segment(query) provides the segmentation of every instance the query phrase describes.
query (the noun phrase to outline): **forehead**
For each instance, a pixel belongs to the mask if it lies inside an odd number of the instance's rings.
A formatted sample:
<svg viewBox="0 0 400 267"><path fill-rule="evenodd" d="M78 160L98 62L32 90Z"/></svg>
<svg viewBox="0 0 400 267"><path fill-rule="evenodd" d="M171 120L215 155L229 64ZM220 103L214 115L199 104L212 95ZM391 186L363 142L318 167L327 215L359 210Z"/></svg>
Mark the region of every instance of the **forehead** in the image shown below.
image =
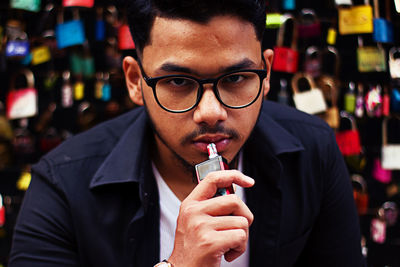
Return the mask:
<svg viewBox="0 0 400 267"><path fill-rule="evenodd" d="M210 68L206 65L224 64L228 64L247 57L255 62L261 57L261 43L257 38L255 30L252 24L236 17L230 16L218 16L213 18L208 23L199 23L188 20L157 17L155 20L151 31L149 44L143 50L143 62L148 68L153 69L167 61L185 66Z"/></svg>

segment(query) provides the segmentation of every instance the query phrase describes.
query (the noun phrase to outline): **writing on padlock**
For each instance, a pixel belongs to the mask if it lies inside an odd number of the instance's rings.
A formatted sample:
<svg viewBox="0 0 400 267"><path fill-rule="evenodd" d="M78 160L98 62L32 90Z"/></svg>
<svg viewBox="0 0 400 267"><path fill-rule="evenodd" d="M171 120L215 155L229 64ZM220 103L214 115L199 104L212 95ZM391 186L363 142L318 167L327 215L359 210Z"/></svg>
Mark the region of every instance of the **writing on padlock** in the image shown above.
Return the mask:
<svg viewBox="0 0 400 267"><path fill-rule="evenodd" d="M400 119L399 119L395 117L388 117L383 120L382 125L382 148L381 152L382 168L386 169L387 170L400 170L400 143L389 143L387 133L388 135L388 122L390 121L394 124L400 124Z"/></svg>
<svg viewBox="0 0 400 267"><path fill-rule="evenodd" d="M363 41L361 36L358 36L359 45L357 49L357 62L359 72L386 72L386 55L385 51L382 46L378 42L378 46L364 46Z"/></svg>
<svg viewBox="0 0 400 267"><path fill-rule="evenodd" d="M336 135L336 141L341 152L344 156L360 155L361 151L361 146L359 133L357 129L356 123L353 117L349 113L342 111L340 112L341 124L342 124L344 120L346 120L350 121L351 125L351 129L341 130L336 132L335 137Z"/></svg>
<svg viewBox="0 0 400 267"><path fill-rule="evenodd" d="M28 69L23 69L13 76L10 83L10 89L7 95L6 106L6 113L8 119L15 119L31 117L36 115L38 111L37 102L37 91L34 87L34 76L32 72ZM15 85L16 79L22 75L26 80L27 86L24 88L16 88Z"/></svg>
<svg viewBox="0 0 400 267"><path fill-rule="evenodd" d="M300 110L309 114L316 114L321 113L326 111L327 107L322 91L318 88L317 88L315 83L312 77L307 74L303 73L296 73L292 78L293 100L296 108ZM309 90L304 91L300 91L298 84L301 79L305 79L309 85Z"/></svg>
<svg viewBox="0 0 400 267"><path fill-rule="evenodd" d="M352 34L356 34L373 33L373 13L371 5L358 5L360 6L343 7L339 7L338 12L338 23L339 33L342 35Z"/></svg>
<svg viewBox="0 0 400 267"><path fill-rule="evenodd" d="M274 48L274 59L272 65L272 70L280 72L296 73L298 69L298 62L299 54L297 50L297 24L294 17L290 15L284 14L284 21L278 31L277 44ZM292 38L290 46L284 46L284 39L286 28L289 23L292 23Z"/></svg>
<svg viewBox="0 0 400 267"><path fill-rule="evenodd" d="M16 20L10 20L7 22L6 29L7 41L6 46L5 53L7 57L14 57L21 58L26 57L29 53L29 42L27 34L22 30L22 23Z"/></svg>

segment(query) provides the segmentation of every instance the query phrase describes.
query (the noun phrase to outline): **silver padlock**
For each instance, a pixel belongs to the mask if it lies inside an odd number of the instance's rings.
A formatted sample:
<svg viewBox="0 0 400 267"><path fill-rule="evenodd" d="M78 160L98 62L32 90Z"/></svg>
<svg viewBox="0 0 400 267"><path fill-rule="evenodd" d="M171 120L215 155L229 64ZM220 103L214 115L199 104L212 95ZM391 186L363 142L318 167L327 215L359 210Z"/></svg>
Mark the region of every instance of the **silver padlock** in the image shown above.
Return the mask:
<svg viewBox="0 0 400 267"><path fill-rule="evenodd" d="M389 64L390 74L393 79L400 78L400 47L392 47L389 51Z"/></svg>

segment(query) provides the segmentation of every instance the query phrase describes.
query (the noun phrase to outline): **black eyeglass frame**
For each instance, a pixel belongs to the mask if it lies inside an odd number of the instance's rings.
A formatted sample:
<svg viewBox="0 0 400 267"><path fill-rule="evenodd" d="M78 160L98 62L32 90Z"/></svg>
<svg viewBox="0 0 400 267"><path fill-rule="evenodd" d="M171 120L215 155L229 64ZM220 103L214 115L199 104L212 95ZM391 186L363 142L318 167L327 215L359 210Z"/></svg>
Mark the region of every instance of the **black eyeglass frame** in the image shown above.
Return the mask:
<svg viewBox="0 0 400 267"><path fill-rule="evenodd" d="M260 94L262 90L262 84L264 80L267 76L267 70L263 69L244 69L232 71L219 76L215 78L201 79L188 75L179 74L177 75L169 75L154 77L149 77L145 72L139 59L137 60L138 64L141 71L146 84L152 88L153 94L156 101L161 108L169 112L174 113L182 113L190 111L198 105L204 92L203 84L213 83L213 91L218 101L224 106L233 109L239 109L247 107L251 105L258 99ZM200 85L197 91L197 98L195 103L189 108L182 110L171 110L163 106L158 99L156 92L156 85L158 81L169 77L184 78L188 78L196 81ZM239 106L230 106L226 104L221 100L217 87L219 80L226 76L236 73L241 73L243 72L249 72L256 73L260 79L260 83L258 92L255 98L249 103L245 105ZM263 56L262 58L265 65L265 60Z"/></svg>

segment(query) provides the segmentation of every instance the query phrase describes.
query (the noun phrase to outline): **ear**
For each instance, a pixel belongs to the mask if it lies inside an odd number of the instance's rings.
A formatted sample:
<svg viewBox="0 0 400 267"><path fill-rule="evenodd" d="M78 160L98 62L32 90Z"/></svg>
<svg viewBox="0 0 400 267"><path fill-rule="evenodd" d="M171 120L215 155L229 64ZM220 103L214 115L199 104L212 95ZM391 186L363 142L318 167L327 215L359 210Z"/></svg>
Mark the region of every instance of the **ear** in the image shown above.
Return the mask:
<svg viewBox="0 0 400 267"><path fill-rule="evenodd" d="M144 105L143 97L141 89L141 72L138 63L133 57L129 56L128 56L124 58L123 63L123 68L125 76L126 85L129 93L130 98L135 104L140 105Z"/></svg>
<svg viewBox="0 0 400 267"><path fill-rule="evenodd" d="M270 78L271 70L274 54L273 50L269 49L268 49L263 52L263 55L265 59L267 74L266 78L264 80L264 97L267 95L270 89Z"/></svg>

